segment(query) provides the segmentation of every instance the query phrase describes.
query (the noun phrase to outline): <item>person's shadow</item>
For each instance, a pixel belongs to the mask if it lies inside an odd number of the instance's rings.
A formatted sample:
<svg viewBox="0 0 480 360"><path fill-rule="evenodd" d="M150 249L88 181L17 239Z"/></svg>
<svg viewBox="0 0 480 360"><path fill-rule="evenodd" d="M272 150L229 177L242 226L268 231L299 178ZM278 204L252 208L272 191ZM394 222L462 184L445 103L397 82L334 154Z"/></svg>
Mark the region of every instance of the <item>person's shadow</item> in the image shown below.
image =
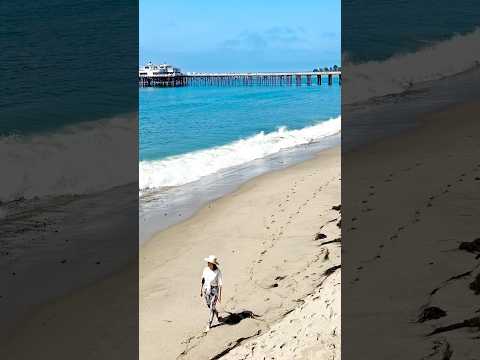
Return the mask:
<svg viewBox="0 0 480 360"><path fill-rule="evenodd" d="M219 324L213 326L211 327L216 327L224 325L235 325L239 323L243 320L248 318L252 318L255 319L260 317L261 316L254 314L252 311L246 310L238 312L226 312L229 314L226 316L219 317Z"/></svg>

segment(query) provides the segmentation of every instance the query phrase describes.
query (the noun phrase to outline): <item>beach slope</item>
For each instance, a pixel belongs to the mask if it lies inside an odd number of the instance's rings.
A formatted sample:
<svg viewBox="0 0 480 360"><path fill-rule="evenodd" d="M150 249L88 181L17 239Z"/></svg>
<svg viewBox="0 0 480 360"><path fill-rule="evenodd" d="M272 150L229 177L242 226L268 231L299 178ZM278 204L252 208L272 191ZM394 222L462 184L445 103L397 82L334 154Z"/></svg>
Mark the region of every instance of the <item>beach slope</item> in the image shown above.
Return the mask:
<svg viewBox="0 0 480 360"><path fill-rule="evenodd" d="M262 358L274 348L278 359L308 358L305 353L317 354L316 359L326 359L339 352L340 326L340 197L340 148L336 147L321 152L313 159L289 168L261 176L245 184L235 192L209 204L190 219L160 232L140 249L140 356L141 360L160 359L195 359L238 358L236 354L249 354L249 358ZM207 309L199 295L201 272L204 266L203 258L212 253L219 257L224 277L223 300L218 306L224 322L210 330L208 334L203 333L208 316Z"/></svg>
<svg viewBox="0 0 480 360"><path fill-rule="evenodd" d="M342 156L342 195L344 199L342 233L344 254L343 259L343 318L347 319L342 330L344 343L348 343L343 352L344 356L362 359L475 359L480 357L478 344L479 314L479 268L480 206L480 126L478 120L480 108L477 104L463 104L422 116L420 126L401 135L383 140Z"/></svg>

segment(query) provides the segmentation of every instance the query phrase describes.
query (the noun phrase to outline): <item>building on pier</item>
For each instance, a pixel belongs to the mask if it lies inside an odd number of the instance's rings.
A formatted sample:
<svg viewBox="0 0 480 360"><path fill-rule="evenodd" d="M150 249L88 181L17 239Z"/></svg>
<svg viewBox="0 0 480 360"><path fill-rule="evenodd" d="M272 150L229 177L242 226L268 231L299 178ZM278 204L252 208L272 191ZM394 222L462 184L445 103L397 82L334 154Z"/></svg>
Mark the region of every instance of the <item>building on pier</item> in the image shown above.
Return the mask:
<svg viewBox="0 0 480 360"><path fill-rule="evenodd" d="M139 69L139 77L153 77L161 75L181 75L181 70L178 68L174 67L171 65L165 63L163 64L157 65L153 64L151 61Z"/></svg>

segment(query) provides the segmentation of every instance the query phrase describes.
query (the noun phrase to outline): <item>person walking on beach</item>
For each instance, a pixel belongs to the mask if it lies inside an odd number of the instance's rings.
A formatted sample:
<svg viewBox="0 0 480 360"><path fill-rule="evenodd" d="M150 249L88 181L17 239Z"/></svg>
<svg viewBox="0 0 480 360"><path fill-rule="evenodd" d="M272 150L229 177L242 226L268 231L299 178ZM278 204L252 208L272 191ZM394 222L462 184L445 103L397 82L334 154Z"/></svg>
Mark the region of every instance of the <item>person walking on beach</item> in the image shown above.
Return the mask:
<svg viewBox="0 0 480 360"><path fill-rule="evenodd" d="M204 259L208 265L204 268L202 276L201 285L200 297L204 296L206 304L209 309L209 320L205 332L208 332L212 326L213 321L215 316L220 323L220 319L216 307L216 302L221 303L222 293L222 287L223 283L222 274L219 268L217 256L211 255Z"/></svg>

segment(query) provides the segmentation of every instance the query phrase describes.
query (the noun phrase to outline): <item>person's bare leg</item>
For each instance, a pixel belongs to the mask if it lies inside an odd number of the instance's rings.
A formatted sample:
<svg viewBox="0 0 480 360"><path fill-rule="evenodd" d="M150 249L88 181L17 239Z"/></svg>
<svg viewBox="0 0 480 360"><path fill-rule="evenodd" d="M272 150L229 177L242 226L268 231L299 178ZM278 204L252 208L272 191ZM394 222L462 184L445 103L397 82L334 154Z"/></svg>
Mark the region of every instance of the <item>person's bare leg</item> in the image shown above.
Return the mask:
<svg viewBox="0 0 480 360"><path fill-rule="evenodd" d="M213 296L210 304L211 314L209 325L211 328L213 323L214 317L216 317L218 322L219 322L218 312L216 308L217 296Z"/></svg>
<svg viewBox="0 0 480 360"><path fill-rule="evenodd" d="M208 325L210 329L212 326L215 314L215 310L216 311L213 307L213 305L210 309L210 315L209 323Z"/></svg>
<svg viewBox="0 0 480 360"><path fill-rule="evenodd" d="M206 327L204 331L204 332L208 332L210 330L212 322L213 322L213 316L212 303L212 299L210 295L205 292L205 298L207 306L209 309L209 319Z"/></svg>

